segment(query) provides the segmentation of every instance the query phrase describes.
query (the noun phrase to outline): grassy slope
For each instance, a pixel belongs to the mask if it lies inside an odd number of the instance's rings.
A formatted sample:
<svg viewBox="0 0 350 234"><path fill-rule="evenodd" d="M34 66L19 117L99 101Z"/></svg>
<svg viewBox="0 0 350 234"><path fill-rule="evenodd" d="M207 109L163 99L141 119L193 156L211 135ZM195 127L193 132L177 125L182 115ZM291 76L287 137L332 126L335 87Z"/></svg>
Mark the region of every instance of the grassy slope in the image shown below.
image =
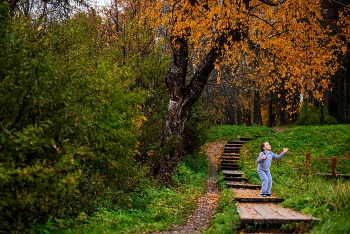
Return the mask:
<svg viewBox="0 0 350 234"><path fill-rule="evenodd" d="M301 153L301 155L288 154L284 157L281 165L273 164L272 170L274 180L273 193L286 199L283 205L315 216L323 220L313 228L312 233L350 233L350 225L348 221L350 217L350 186L348 181L327 180L316 176L303 169L303 163L305 152L311 152L311 157L331 157L335 154L339 155L350 154L350 125L338 125L336 126L312 127L297 127L278 133L267 127L221 126L211 128L209 142L233 140L242 137L249 137L262 136L245 144L241 154L241 163L246 176L250 178L250 183L261 183L256 171L255 160L259 151L260 144L264 141L269 141L273 148L274 152L281 150L283 146L289 147L291 153ZM151 184L141 189L138 193L129 196L130 202L130 207L115 207L115 210L106 210L102 205L99 211L89 216L83 213L76 218L69 218L61 220L55 220L37 228L36 233L140 233L166 229L173 224L181 225L186 222L186 217L196 206L196 201L205 191L205 186L207 167L205 156L198 155L189 157L177 170L175 180L179 185L169 189ZM202 233L222 233L220 234L239 232L239 218L235 209L232 191L226 188L222 174L219 174L219 183L221 194L216 214L209 228ZM345 172L350 173L349 167L350 161L339 168ZM322 165L312 167L311 172L316 172ZM293 170L298 166L303 170Z"/></svg>
<svg viewBox="0 0 350 234"><path fill-rule="evenodd" d="M311 152L311 158L323 157L327 157L331 158L335 155L342 156L350 154L350 125L335 125L329 126L295 127L285 131L278 133L264 127L250 127L230 126L216 127L212 129L212 138L208 141L219 140L230 140L245 136L263 135L245 144L241 152L241 162L242 170L252 183L261 183L256 171L256 159L262 142L267 141L272 145L272 151L276 152L284 147L289 147L291 152L282 159L282 164L278 166L276 162L272 165L271 171L273 175L273 193L286 199L282 205L311 214L323 220L314 226L312 233L350 233L350 225L348 221L350 218L350 185L349 181L330 179L326 179L315 175L316 172L331 172L331 163L326 161L321 161L311 160L311 170L306 170L304 165L306 152ZM237 219L226 223L222 219L214 219L211 226L207 231L209 233L214 233L224 226L235 226ZM346 173L350 174L350 161L343 161L338 166L338 173ZM221 207L219 217L226 216ZM243 134L245 128L247 133ZM299 171L294 169L299 167Z"/></svg>
<svg viewBox="0 0 350 234"><path fill-rule="evenodd" d="M120 233L149 233L153 231L159 231L167 229L174 224L181 225L187 223L187 216L196 208L198 198L202 196L206 191L206 181L208 177L208 164L206 155L202 154L189 155L178 167L175 173L174 186L167 188L158 184L154 181L145 186L138 191L132 194L125 194L126 198L129 202L126 207L120 207L115 205L114 209L108 208L101 203L100 209L92 214L81 213L76 217L67 217L63 219L55 219L46 223L45 225L38 225L36 229L29 233L57 233L61 234L82 233L111 233L115 234Z"/></svg>

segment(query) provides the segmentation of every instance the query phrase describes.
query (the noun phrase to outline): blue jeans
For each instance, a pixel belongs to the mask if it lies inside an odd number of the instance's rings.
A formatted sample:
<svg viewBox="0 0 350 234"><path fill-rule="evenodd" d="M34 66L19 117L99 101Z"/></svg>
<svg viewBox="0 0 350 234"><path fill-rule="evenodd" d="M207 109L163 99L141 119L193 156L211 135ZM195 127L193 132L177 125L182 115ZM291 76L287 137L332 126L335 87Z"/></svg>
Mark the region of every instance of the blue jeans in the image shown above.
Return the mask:
<svg viewBox="0 0 350 234"><path fill-rule="evenodd" d="M262 182L261 193L259 194L271 194L272 181L272 177L270 171L259 170L259 168L257 171Z"/></svg>

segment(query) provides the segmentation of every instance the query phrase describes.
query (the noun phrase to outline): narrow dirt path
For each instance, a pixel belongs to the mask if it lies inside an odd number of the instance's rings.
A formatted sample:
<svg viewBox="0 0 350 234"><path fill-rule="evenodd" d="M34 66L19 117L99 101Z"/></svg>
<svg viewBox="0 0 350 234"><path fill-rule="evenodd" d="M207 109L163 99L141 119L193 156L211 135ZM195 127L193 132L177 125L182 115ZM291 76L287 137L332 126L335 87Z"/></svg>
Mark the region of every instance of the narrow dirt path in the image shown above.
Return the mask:
<svg viewBox="0 0 350 234"><path fill-rule="evenodd" d="M213 143L207 143L203 146L203 150L208 157L208 159L211 165L211 175L206 184L207 186L207 191L205 195L198 200L198 205L196 211L188 217L188 221L186 226L174 226L174 231L169 231L159 232L156 234L165 234L188 233L200 233L200 231L207 227L211 218L213 215L218 202L219 194L218 187L216 181L221 152L226 142L215 142Z"/></svg>

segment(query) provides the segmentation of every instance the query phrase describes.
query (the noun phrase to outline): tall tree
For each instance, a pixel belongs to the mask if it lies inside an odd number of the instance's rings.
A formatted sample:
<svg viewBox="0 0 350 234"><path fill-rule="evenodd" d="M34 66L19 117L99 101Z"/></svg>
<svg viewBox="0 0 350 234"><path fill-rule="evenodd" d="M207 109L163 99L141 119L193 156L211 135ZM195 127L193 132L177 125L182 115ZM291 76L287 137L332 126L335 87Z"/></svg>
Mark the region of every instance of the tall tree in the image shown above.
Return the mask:
<svg viewBox="0 0 350 234"><path fill-rule="evenodd" d="M215 68L219 69L221 64L231 67L242 61L242 54L244 54L246 63L251 63L257 60L256 51L257 46L260 52L259 63L264 79L261 79L261 83L267 83L269 88L268 92L272 91L282 82L281 78L286 79L284 85L287 90L294 92L294 84L304 83L297 86L313 91L312 94L317 98L322 98L323 90L328 89L329 77L336 71L337 67L334 51L341 52L344 43L328 34L327 28L323 28L319 23L322 19L321 1L253 0L234 1L236 0L213 0L202 1L196 0L166 1L158 1L154 12L158 12L159 23L167 26L172 53L171 60L166 77L166 82L170 97L163 136L164 143L170 143L168 152L164 155L157 173L160 179L166 183L170 183L177 164L183 154L181 147L183 143L183 134L193 105L201 95L211 73ZM194 67L193 73L187 73L189 66ZM315 83L314 76L320 77L319 83ZM277 64L272 62L275 58L278 62ZM290 96L286 95L287 101ZM303 90L299 91L306 94Z"/></svg>

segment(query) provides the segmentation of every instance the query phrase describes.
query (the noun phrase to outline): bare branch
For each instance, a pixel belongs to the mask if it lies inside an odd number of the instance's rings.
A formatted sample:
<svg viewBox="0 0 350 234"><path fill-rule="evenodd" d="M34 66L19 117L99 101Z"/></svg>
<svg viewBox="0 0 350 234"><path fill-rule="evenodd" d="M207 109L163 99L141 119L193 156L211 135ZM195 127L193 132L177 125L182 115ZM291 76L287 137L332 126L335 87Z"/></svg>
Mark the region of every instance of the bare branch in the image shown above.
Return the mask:
<svg viewBox="0 0 350 234"><path fill-rule="evenodd" d="M350 5L347 5L343 3L333 0L332 2L333 2L341 6L348 8L350 8Z"/></svg>
<svg viewBox="0 0 350 234"><path fill-rule="evenodd" d="M277 32L279 32L272 24L264 19L263 19L260 17L256 15L252 14L249 14L252 16L257 18L262 21L263 21L271 27Z"/></svg>

